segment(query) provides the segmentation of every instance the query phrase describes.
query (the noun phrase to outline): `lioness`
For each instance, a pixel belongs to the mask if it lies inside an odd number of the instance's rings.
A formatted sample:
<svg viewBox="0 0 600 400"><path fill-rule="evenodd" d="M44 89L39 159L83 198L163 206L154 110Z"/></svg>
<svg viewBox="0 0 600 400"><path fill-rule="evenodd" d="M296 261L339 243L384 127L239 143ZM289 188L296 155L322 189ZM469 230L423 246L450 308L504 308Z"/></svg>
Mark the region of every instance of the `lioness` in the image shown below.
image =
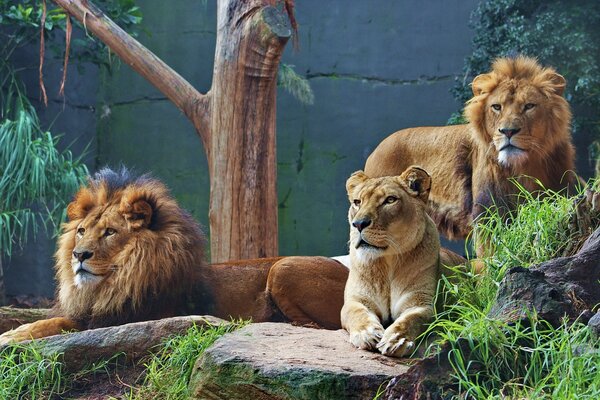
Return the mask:
<svg viewBox="0 0 600 400"><path fill-rule="evenodd" d="M344 294L344 303L341 313L342 326L349 332L350 342L360 349L378 350L385 355L401 357L413 351L415 338L424 331L424 324L433 316L433 304L439 272L440 260L440 248L439 235L433 222L426 212L427 201L431 186L431 178L425 170L411 166L399 176L370 178L361 171L354 173L347 181L346 187L351 205L348 216L350 224L350 250L351 266Z"/></svg>
<svg viewBox="0 0 600 400"><path fill-rule="evenodd" d="M531 192L545 188L557 191L575 185L578 181L574 166L575 152L570 133L571 112L568 104L562 95L566 84L565 79L552 68L543 68L532 58L518 57L496 59L490 72L478 76L472 81L473 98L467 102L464 113L469 121L467 125L410 128L396 132L383 140L368 158L364 170L369 177L397 175L413 164L419 164L430 173L434 181L429 198L429 212L441 233L451 239L463 239L470 233L474 220L493 204L505 210L515 210L518 188L510 179L514 178L521 186Z"/></svg>

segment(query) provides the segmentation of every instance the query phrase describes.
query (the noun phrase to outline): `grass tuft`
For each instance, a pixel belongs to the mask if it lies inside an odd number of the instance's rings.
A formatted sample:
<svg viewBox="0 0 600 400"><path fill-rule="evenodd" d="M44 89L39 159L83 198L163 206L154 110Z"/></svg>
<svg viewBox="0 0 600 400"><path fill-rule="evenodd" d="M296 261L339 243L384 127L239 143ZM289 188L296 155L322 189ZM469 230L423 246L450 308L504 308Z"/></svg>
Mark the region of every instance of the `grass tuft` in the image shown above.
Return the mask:
<svg viewBox="0 0 600 400"><path fill-rule="evenodd" d="M161 399L176 400L189 398L188 387L190 378L196 359L219 338L225 334L245 326L247 322L237 321L226 325L216 326L209 325L200 327L196 326L191 327L186 334L172 337L166 340L161 346L161 350L150 358L145 365L146 371L143 385L132 392L130 399Z"/></svg>
<svg viewBox="0 0 600 400"><path fill-rule="evenodd" d="M48 398L63 392L66 384L62 378L62 370L61 355L58 354L48 358L41 353L38 346L34 343L18 344L5 347L0 352L0 377L2 377L0 387L0 399L19 399L23 398L30 399Z"/></svg>

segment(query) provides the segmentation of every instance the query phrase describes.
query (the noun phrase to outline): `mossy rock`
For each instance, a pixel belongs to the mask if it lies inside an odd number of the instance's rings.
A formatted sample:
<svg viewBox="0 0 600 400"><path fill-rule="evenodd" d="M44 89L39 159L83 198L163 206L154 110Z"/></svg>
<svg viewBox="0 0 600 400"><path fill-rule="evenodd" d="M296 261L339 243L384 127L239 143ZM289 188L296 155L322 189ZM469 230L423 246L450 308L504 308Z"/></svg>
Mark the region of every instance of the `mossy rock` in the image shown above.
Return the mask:
<svg viewBox="0 0 600 400"><path fill-rule="evenodd" d="M251 325L222 337L198 359L190 383L192 397L198 399L311 399L373 399L379 391L385 389L388 381L408 369L406 361L386 357L379 354L355 349L347 340L347 334L343 331L332 331L298 327L285 324L263 323Z"/></svg>

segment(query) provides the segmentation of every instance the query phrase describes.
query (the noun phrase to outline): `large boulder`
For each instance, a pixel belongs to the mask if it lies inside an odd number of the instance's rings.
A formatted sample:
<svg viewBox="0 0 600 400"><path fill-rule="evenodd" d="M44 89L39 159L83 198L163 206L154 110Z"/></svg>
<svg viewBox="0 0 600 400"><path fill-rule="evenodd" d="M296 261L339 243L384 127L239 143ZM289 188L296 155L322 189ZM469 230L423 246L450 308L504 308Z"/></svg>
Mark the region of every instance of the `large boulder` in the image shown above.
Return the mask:
<svg viewBox="0 0 600 400"><path fill-rule="evenodd" d="M196 364L190 383L190 392L195 399L261 399L373 399L379 390L383 390L390 379L406 371L408 367L404 361L357 349L348 342L347 333L341 330L335 331L308 328L276 323L260 323L251 325L222 337L200 357Z"/></svg>

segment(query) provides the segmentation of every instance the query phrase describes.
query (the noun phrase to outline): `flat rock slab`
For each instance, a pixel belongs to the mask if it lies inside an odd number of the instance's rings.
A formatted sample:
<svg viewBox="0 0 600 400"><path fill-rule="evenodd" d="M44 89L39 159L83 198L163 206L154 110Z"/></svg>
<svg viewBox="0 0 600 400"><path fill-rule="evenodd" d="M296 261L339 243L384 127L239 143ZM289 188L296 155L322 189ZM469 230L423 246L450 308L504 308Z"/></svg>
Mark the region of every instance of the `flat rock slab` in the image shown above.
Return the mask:
<svg viewBox="0 0 600 400"><path fill-rule="evenodd" d="M37 340L40 352L47 357L56 354L62 354L65 371L70 372L75 372L93 363L111 359L116 356L121 356L130 361L146 356L168 336L185 334L193 325L198 326L228 324L224 320L210 316L183 316L151 321L147 321L70 333L52 336Z"/></svg>
<svg viewBox="0 0 600 400"><path fill-rule="evenodd" d="M278 323L257 323L223 336L197 360L190 384L192 399L261 399L373 399L379 390L383 391L390 379L407 371L407 361L386 357L380 354L357 349L349 343L347 334L344 330L333 331L307 328Z"/></svg>

